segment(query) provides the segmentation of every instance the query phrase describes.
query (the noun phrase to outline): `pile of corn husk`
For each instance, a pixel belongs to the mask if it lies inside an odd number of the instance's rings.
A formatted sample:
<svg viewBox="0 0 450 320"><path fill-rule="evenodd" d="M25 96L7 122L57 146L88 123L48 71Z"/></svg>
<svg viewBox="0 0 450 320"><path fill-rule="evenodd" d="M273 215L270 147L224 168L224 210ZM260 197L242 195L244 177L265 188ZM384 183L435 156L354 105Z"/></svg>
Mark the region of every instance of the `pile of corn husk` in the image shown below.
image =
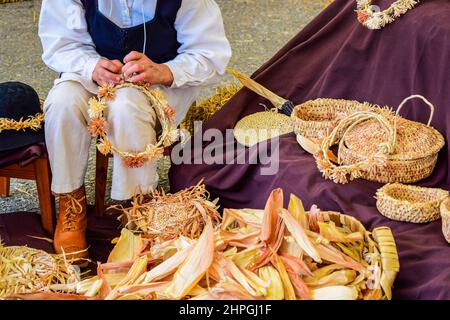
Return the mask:
<svg viewBox="0 0 450 320"><path fill-rule="evenodd" d="M180 128L188 131L192 136L194 133L194 122L197 121L205 122L213 115L218 111L241 89L242 89L242 85L235 83L225 84L225 85L216 87L216 93L210 97L201 99L194 104L189 110L185 118L181 124Z"/></svg>
<svg viewBox="0 0 450 320"><path fill-rule="evenodd" d="M84 299L126 300L131 299L194 299L243 299L247 300L262 299L274 300L279 299L291 300L304 299L390 299L392 285L398 270L398 258L391 232L388 228L375 229L372 235L359 222L350 217L336 214L337 219L351 221L351 226L336 223L327 218L331 215L314 207L306 213L300 200L292 195L288 209L283 209L283 193L281 189L272 191L264 210L246 209L242 210L228 209L224 211L222 223L215 228L209 219L199 239L181 237L150 246L148 241L125 228L106 264L99 264L97 276L83 280L75 285L57 286L58 290L66 291L70 299L74 294ZM34 299L33 294L22 298Z"/></svg>
<svg viewBox="0 0 450 320"><path fill-rule="evenodd" d="M53 285L58 284L66 285L75 284L80 281L80 276L79 269L69 264L63 255L50 255L44 251L22 246L4 246L0 241L0 300L13 297L18 294L42 292L50 292Z"/></svg>
<svg viewBox="0 0 450 320"><path fill-rule="evenodd" d="M148 195L138 195L133 198L131 207L128 208L118 207L122 214L118 219L124 221L125 227L137 233L141 233L144 238L149 239L152 244L169 240L184 236L194 239L199 238L209 218L215 226L220 223L220 216L217 210L217 201L209 201L209 194L201 180L197 185L180 191L174 194L166 193L162 190L157 190L153 191Z"/></svg>

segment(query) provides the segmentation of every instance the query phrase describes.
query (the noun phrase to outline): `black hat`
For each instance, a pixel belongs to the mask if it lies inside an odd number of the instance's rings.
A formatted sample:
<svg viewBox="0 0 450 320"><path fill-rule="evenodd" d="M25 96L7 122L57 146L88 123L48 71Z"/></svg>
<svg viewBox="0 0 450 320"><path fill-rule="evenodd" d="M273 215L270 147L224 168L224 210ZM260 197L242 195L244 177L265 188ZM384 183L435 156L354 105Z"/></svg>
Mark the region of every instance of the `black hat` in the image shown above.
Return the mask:
<svg viewBox="0 0 450 320"><path fill-rule="evenodd" d="M18 82L7 82L5 83L0 83L0 119L4 118L19 121L22 119L27 120L31 115L32 117L42 113L39 97L35 90L31 87L25 84ZM43 126L38 130L27 129L18 131L14 130L4 130L0 132L0 153L19 148L39 142L44 141L44 131Z"/></svg>

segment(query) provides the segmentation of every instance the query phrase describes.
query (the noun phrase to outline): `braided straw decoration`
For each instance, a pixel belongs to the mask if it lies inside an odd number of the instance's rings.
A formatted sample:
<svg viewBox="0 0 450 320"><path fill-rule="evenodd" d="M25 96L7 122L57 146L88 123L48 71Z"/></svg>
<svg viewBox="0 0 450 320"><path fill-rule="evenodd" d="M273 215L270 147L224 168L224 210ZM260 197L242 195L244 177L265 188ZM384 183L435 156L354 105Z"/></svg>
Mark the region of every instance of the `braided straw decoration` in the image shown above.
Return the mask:
<svg viewBox="0 0 450 320"><path fill-rule="evenodd" d="M357 112L343 119L335 128L330 135L323 139L320 153L315 154L317 166L325 178L333 180L336 183L340 183L344 184L348 182L347 177L349 174L351 180L356 179L361 177L363 171L369 171L378 166L383 166L387 158L388 154L392 153L395 147L395 136L392 128L386 118L380 114L370 111L365 112ZM340 165L342 162L339 152L336 165L334 162L334 155L329 148L339 142L339 149L343 148L344 144L345 138L349 131L357 125L371 119L373 119L379 122L387 132L390 140L379 145L379 150L372 156L355 163L346 165ZM344 132L342 138L339 137L341 132Z"/></svg>
<svg viewBox="0 0 450 320"><path fill-rule="evenodd" d="M440 208L440 212L442 220L442 231L444 236L448 243L450 243L450 198L447 198L446 200L442 202Z"/></svg>
<svg viewBox="0 0 450 320"><path fill-rule="evenodd" d="M113 152L122 158L125 166L132 168L138 168L143 166L149 161L162 157L164 153L164 148L170 146L178 139L179 135L174 119L175 112L168 104L162 91L151 89L145 86L128 83L115 86L108 85L100 88L97 98L92 98L89 102L89 115L91 119L88 124L88 129L93 137L98 138L97 148L102 154L107 155ZM162 128L162 133L158 142L154 145L151 144L147 145L144 151L136 152L128 152L120 150L114 146L107 136L108 127L108 123L103 113L107 107L106 102L115 98L116 91L123 88L134 88L145 94L148 99L150 106L154 108Z"/></svg>
<svg viewBox="0 0 450 320"><path fill-rule="evenodd" d="M376 206L380 213L384 216L392 220L416 223L426 223L438 220L440 217L440 205L449 195L448 191L436 188L426 188L396 183L388 184L378 190L375 197L377 200Z"/></svg>
<svg viewBox="0 0 450 320"><path fill-rule="evenodd" d="M368 295L373 294L374 297L378 297L380 300L385 299L392 300L392 288L400 267L399 259L394 238L390 228L386 227L375 228L371 234L359 220L351 216L329 211L330 212L320 212L325 222L334 222L337 227L346 227L352 232L358 232L364 235L364 258L370 264L365 275L367 286L371 283L374 289L368 290ZM378 296L375 291L380 291Z"/></svg>
<svg viewBox="0 0 450 320"><path fill-rule="evenodd" d="M318 167L323 174L325 178L331 179L337 183L347 183L349 179L363 178L372 181L387 183L397 182L410 183L418 181L430 175L434 169L437 160L438 152L444 145L444 139L441 134L429 126L434 114L434 106L422 96L414 95L405 99L400 105L394 117L387 113L370 111L355 113L342 120L329 136L324 139L321 148L321 152L315 155ZM427 126L422 124L400 118L399 113L407 102L416 98L420 98L430 107L431 113ZM336 163L332 162L330 147L338 142L340 129L345 132L340 140L338 158ZM374 139L381 129L388 135L383 138L388 141L372 143L370 139ZM420 142L426 145L418 145L419 138L423 138ZM419 150L408 151L408 147ZM403 131L399 137L399 128ZM401 120L401 127L398 125Z"/></svg>
<svg viewBox="0 0 450 320"><path fill-rule="evenodd" d="M44 113L39 113L34 116L30 116L24 121L22 117L19 121L12 119L4 118L0 118L0 132L8 130L23 131L29 129L36 131L40 130L44 121Z"/></svg>

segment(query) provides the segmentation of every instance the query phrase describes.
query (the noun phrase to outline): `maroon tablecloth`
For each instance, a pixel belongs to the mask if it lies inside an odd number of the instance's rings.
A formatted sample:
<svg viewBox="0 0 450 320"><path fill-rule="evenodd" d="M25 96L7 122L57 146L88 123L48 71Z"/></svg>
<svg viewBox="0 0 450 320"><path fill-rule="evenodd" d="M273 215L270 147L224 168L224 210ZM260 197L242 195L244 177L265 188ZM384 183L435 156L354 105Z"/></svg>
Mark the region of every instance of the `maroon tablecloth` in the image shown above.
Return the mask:
<svg viewBox="0 0 450 320"><path fill-rule="evenodd" d="M446 0L427 0L389 26L379 31L371 31L361 26L355 18L355 0L337 0L315 19L268 62L255 73L254 78L266 87L298 104L307 100L322 97L353 99L395 107L406 97L412 94L421 94L429 98L436 107L436 114L432 124L448 139L450 135L450 89L450 2ZM261 176L260 171L262 165L183 164L173 166L170 173L171 191L176 191L196 183L203 178L213 197L220 197L222 207L241 207L262 208L271 190L280 186L285 191L286 203L290 193L298 195L307 207L316 204L325 210L335 210L357 217L369 228L386 225L392 229L398 246L401 266L394 290L394 299L450 299L450 247L441 234L441 222L419 225L389 221L376 211L374 195L380 184L359 180L346 185L337 185L322 178L315 165L314 159L298 146L293 133L281 137L280 147L279 172L274 176ZM258 103L269 103L247 90L242 90L220 111L205 124L204 129L217 128L223 131L234 126L243 116L262 110ZM449 188L450 176L448 170L449 148L447 144L442 151L434 174L419 185ZM423 104L416 102L406 107L402 113L406 118L426 122L429 112ZM385 7L393 2L384 0L375 2Z"/></svg>

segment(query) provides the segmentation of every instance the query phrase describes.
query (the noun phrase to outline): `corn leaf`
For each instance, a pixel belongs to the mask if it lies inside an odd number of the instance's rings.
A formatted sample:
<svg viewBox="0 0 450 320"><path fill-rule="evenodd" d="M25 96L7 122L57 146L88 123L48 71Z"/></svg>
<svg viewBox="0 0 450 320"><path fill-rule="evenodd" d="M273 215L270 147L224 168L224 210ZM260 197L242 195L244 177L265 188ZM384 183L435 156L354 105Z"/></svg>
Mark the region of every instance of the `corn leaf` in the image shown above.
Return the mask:
<svg viewBox="0 0 450 320"><path fill-rule="evenodd" d="M294 218L294 219L298 221L301 226L305 229L308 229L308 218L307 216L301 200L297 197L295 195L291 194L289 203L288 210Z"/></svg>
<svg viewBox="0 0 450 320"><path fill-rule="evenodd" d="M116 263L134 261L141 252L144 246L144 242L139 235L135 235L130 231L126 229L122 229L120 238L114 248L110 254L107 263Z"/></svg>
<svg viewBox="0 0 450 320"><path fill-rule="evenodd" d="M328 287L318 288L311 291L313 301L314 300L356 300L358 297L358 291L355 287L339 286L330 286Z"/></svg>
<svg viewBox="0 0 450 320"><path fill-rule="evenodd" d="M265 297L266 300L284 300L284 290L282 281L280 276L277 270L271 266L266 266L258 269L259 277L269 283Z"/></svg>
<svg viewBox="0 0 450 320"><path fill-rule="evenodd" d="M175 274L171 284L165 291L164 294L175 299L180 299L188 294L197 284L205 274L212 264L214 256L214 239L212 221L209 218L202 234L194 246L192 251L188 258L183 263Z"/></svg>
<svg viewBox="0 0 450 320"><path fill-rule="evenodd" d="M282 218L287 228L291 234L303 251L317 262L321 263L322 261L316 249L309 239L304 230L301 226L287 210L281 209L279 212L280 217Z"/></svg>

